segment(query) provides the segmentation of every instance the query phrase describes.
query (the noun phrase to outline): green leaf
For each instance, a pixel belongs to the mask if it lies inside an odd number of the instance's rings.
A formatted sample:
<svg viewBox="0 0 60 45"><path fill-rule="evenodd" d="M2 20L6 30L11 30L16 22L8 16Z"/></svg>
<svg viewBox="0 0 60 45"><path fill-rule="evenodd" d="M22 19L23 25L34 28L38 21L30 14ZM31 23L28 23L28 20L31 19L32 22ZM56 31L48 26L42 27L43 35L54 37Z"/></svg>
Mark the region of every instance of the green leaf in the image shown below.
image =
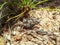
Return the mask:
<svg viewBox="0 0 60 45"><path fill-rule="evenodd" d="M23 6L24 5L20 2L17 4L18 8L22 8Z"/></svg>
<svg viewBox="0 0 60 45"><path fill-rule="evenodd" d="M29 5L31 2L31 0L26 0L26 5Z"/></svg>
<svg viewBox="0 0 60 45"><path fill-rule="evenodd" d="M29 6L31 9L36 7L34 6L36 5L35 2L37 0L33 0L29 5Z"/></svg>

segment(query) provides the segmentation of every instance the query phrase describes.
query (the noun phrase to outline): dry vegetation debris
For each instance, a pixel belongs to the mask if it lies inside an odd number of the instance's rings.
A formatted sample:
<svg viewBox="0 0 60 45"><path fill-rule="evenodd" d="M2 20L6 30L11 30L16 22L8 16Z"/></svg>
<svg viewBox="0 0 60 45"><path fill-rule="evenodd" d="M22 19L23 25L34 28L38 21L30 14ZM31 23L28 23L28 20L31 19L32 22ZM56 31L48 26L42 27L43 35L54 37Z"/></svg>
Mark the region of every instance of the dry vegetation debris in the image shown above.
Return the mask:
<svg viewBox="0 0 60 45"><path fill-rule="evenodd" d="M32 28L34 29L22 29L24 28L20 26L20 23L18 26L16 23L13 29L9 29L8 31L3 31L3 34L2 34L5 39L6 43L6 45L60 45L60 9L52 10L46 9L42 10L44 9L41 10L42 9L37 10L33 10L29 12L30 16L32 17L32 16L36 18L39 18L37 19L41 21L36 25ZM20 22L21 24L21 21ZM18 21L18 23L19 23L19 22Z"/></svg>

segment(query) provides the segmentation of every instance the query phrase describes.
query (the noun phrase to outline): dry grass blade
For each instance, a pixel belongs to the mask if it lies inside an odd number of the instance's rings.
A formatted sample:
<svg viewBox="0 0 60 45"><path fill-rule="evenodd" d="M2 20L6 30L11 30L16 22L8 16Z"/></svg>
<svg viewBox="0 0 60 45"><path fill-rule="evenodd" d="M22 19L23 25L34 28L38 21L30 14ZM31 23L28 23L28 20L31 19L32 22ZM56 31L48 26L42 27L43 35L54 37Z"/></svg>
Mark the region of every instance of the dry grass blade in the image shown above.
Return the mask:
<svg viewBox="0 0 60 45"><path fill-rule="evenodd" d="M7 2L4 2L4 3L0 5L0 11L2 9L5 4L7 4Z"/></svg>
<svg viewBox="0 0 60 45"><path fill-rule="evenodd" d="M35 5L38 5L47 1L49 0L43 0L45 1L40 1Z"/></svg>
<svg viewBox="0 0 60 45"><path fill-rule="evenodd" d="M7 22L8 22L13 19L18 17L22 17L23 15L26 11L25 11L20 14L15 16L8 19Z"/></svg>

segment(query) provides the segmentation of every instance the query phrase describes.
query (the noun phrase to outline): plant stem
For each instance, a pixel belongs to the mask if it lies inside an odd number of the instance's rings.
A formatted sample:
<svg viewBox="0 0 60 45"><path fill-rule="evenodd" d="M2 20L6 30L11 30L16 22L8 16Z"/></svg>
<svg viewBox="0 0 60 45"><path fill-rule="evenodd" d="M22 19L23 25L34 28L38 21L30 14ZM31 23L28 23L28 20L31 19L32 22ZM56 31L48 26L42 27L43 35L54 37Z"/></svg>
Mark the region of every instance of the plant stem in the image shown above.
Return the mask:
<svg viewBox="0 0 60 45"><path fill-rule="evenodd" d="M15 16L8 19L7 22L8 22L13 19L18 17L22 17L26 11L25 11L20 14Z"/></svg>

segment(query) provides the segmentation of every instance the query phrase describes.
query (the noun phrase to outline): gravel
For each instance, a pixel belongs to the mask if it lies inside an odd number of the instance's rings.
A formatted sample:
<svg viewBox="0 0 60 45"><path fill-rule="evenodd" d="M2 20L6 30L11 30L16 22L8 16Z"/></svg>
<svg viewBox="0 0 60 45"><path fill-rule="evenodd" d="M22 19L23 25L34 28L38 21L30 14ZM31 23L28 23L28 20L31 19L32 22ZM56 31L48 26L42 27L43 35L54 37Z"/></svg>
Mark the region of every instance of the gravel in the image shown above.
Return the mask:
<svg viewBox="0 0 60 45"><path fill-rule="evenodd" d="M40 9L39 10L33 10L29 12L31 18L24 18L23 21L19 21L14 25L12 27L10 31L8 30L8 31L3 31L3 37L4 37L6 44L6 45L60 45L60 9L57 9L56 10L54 9L54 10L50 10L50 9L44 9L44 10ZM29 29L30 27L33 27L33 29ZM37 19L40 20L40 22L39 21L37 21ZM30 25L27 27L27 25ZM34 26L31 26L31 25L34 25ZM26 27L26 28L23 28L23 27ZM26 28L28 28L27 30ZM33 18L34 17L34 18ZM54 17L54 18L53 17ZM31 22L32 22L32 23ZM10 32L11 31L11 32Z"/></svg>

